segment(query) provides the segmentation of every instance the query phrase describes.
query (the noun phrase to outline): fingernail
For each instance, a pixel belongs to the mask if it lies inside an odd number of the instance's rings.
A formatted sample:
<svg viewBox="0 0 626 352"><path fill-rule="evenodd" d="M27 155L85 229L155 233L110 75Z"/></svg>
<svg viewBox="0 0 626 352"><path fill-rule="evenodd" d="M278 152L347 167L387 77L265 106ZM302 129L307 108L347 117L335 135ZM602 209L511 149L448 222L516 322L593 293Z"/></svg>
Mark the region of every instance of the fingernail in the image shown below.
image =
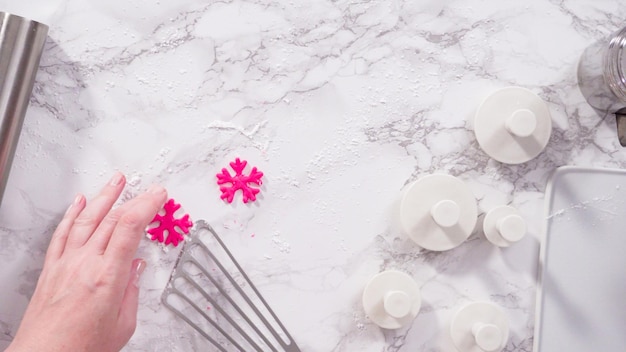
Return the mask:
<svg viewBox="0 0 626 352"><path fill-rule="evenodd" d="M112 186L116 186L120 184L121 183L123 178L123 174L119 172L116 172L116 173L111 179L109 183Z"/></svg>
<svg viewBox="0 0 626 352"><path fill-rule="evenodd" d="M148 190L149 193L156 194L160 194L164 192L165 190L162 186L156 185L152 185Z"/></svg>
<svg viewBox="0 0 626 352"><path fill-rule="evenodd" d="M139 287L139 282L141 275L145 269L146 265L146 263L143 259L138 261L135 267L135 277L133 281L133 284L137 287Z"/></svg>
<svg viewBox="0 0 626 352"><path fill-rule="evenodd" d="M72 203L67 209L65 213L66 214L68 214L70 210L74 207L79 205L81 203L83 196L82 194L77 194Z"/></svg>
<svg viewBox="0 0 626 352"><path fill-rule="evenodd" d="M73 204L74 206L78 206L81 203L84 196L81 194L77 194L75 198Z"/></svg>

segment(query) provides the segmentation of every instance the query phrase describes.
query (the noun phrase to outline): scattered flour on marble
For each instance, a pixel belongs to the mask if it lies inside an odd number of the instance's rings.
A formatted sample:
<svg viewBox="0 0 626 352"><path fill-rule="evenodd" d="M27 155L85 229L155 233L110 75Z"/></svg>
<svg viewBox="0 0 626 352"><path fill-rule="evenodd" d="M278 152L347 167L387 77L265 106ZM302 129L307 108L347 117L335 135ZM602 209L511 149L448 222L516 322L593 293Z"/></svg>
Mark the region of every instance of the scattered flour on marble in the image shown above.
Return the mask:
<svg viewBox="0 0 626 352"><path fill-rule="evenodd" d="M365 319L365 317L361 314L357 313L353 313L353 320L355 324L357 329L361 332L365 331L367 327L365 323L363 323L363 319Z"/></svg>
<svg viewBox="0 0 626 352"><path fill-rule="evenodd" d="M232 219L222 223L222 225L224 229L237 229L243 230L244 228L245 223L237 221L237 219ZM252 234L251 237L255 237L256 235Z"/></svg>
<svg viewBox="0 0 626 352"><path fill-rule="evenodd" d="M281 253L288 254L291 252L291 245L287 242L286 242L281 238L280 234L276 234L272 236L272 242L274 245Z"/></svg>
<svg viewBox="0 0 626 352"><path fill-rule="evenodd" d="M223 121L213 121L206 126L206 129L227 130L235 131L252 140L253 138L265 124L267 124L268 120L264 120L256 124L251 128L247 130L241 126L231 123Z"/></svg>
<svg viewBox="0 0 626 352"><path fill-rule="evenodd" d="M158 162L165 162L166 156L171 152L171 148L165 147L160 150L158 156L154 159Z"/></svg>
<svg viewBox="0 0 626 352"><path fill-rule="evenodd" d="M347 252L348 250L345 244L345 239L341 239L339 242L338 249L344 252Z"/></svg>
<svg viewBox="0 0 626 352"><path fill-rule="evenodd" d="M287 171L281 170L281 174L273 178L277 182L278 182L282 184L286 184L290 186L295 188L299 188L300 187L300 183L297 179L290 175Z"/></svg>
<svg viewBox="0 0 626 352"><path fill-rule="evenodd" d="M138 187L141 182L141 176L143 176L139 173L132 173L127 179L127 185L131 186L132 187Z"/></svg>

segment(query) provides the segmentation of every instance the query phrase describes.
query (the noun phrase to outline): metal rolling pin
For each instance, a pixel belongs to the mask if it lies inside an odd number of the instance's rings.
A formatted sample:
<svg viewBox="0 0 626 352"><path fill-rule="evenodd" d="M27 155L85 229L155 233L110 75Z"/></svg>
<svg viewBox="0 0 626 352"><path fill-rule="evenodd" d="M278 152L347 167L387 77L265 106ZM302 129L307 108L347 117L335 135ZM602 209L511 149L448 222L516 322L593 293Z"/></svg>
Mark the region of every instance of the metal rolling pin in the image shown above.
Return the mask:
<svg viewBox="0 0 626 352"><path fill-rule="evenodd" d="M20 134L32 91L48 31L47 25L5 12L0 12L0 202L3 196Z"/></svg>

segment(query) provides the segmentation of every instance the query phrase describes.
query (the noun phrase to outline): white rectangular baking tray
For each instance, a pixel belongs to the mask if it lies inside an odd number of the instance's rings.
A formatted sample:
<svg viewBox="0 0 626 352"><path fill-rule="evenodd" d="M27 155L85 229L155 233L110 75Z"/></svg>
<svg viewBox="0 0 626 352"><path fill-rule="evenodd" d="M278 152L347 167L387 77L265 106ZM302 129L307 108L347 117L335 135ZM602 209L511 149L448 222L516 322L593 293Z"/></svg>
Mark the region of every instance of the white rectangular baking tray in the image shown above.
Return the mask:
<svg viewBox="0 0 626 352"><path fill-rule="evenodd" d="M590 169L571 167L561 167L555 172L546 188L547 224L541 247L537 318L534 346L534 352L593 352L626 351L626 171L609 169Z"/></svg>

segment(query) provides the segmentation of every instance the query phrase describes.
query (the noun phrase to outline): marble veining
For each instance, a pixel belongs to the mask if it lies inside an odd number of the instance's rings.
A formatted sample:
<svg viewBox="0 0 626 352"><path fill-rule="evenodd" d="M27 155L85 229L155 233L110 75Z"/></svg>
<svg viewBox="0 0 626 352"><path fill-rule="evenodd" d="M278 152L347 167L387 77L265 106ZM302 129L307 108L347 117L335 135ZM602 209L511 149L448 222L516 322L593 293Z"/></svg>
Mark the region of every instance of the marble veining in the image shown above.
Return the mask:
<svg viewBox="0 0 626 352"><path fill-rule="evenodd" d="M539 240L545 219L543 208L545 183L554 168L564 165L626 167L626 154L617 141L613 116L600 117L586 103L577 86L576 67L582 50L624 25L626 4L615 0L581 1L534 0L522 2L452 0L438 1L383 0L379 1L228 1L59 0L0 214L0 349L10 343L36 283L51 233L76 192L93 195L116 169L129 176L123 202L155 182L163 184L194 220L204 219L220 233L304 351L363 352L454 351L447 332L450 316L466 302L486 299L502 306L511 320L511 334L505 352L532 351ZM399 230L396 217L402 188L422 175L444 172L466 180L478 200L480 214L499 204L516 206L529 223L529 236L508 249L495 248L478 233L456 249L441 253L420 250ZM471 117L482 99L497 88L520 85L538 93L550 107L554 130L546 151L530 162L515 166L499 164L485 156L473 136ZM142 281L138 328L126 351L204 351L207 346L160 305L160 297L180 249L164 252L147 239L142 242L139 254L149 262ZM368 278L385 269L401 269L420 283L424 303L414 324L396 331L383 331L370 322L361 309L360 296ZM257 202L225 204L220 198L214 175L236 157L243 157L266 174Z"/></svg>

